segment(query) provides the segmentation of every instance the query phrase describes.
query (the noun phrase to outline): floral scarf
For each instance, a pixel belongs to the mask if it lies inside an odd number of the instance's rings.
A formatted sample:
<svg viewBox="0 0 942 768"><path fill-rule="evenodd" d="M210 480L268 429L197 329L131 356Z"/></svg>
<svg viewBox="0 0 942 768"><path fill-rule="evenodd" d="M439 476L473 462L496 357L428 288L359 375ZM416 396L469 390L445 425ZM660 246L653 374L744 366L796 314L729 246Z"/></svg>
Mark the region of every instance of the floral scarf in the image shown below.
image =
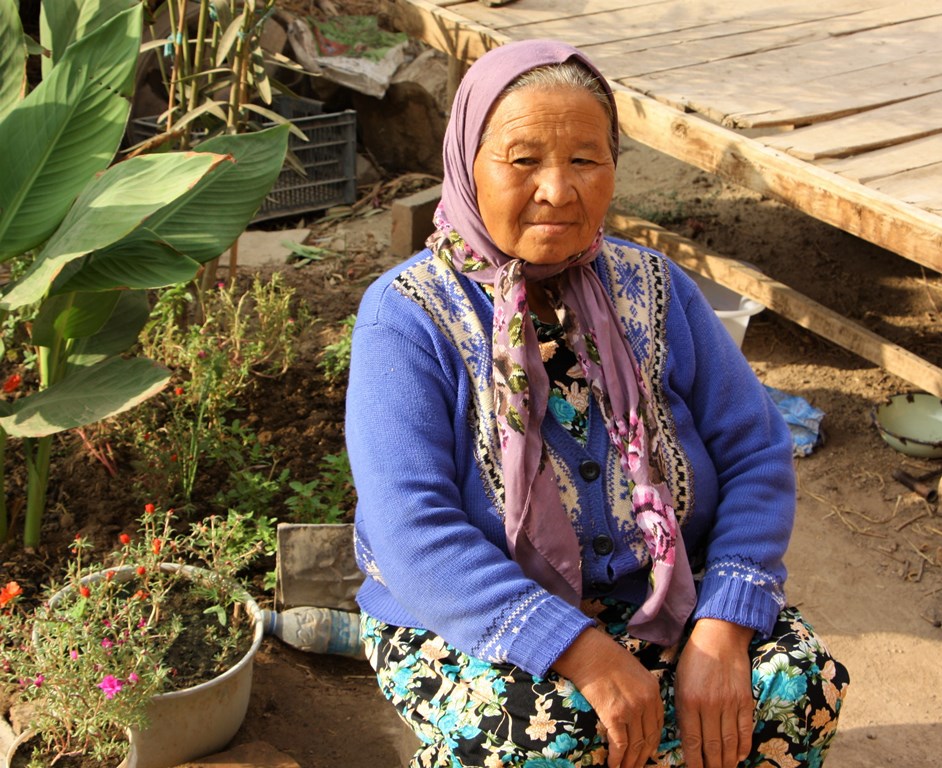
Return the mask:
<svg viewBox="0 0 942 768"><path fill-rule="evenodd" d="M580 603L582 588L580 544L560 497L556 478L542 438L541 427L547 408L549 386L528 304L527 281L540 281L601 410L613 446L632 490L633 521L641 530L652 561L648 596L631 621L632 632L638 637L668 646L676 641L695 604L695 591L670 492L656 467L646 426L655 423L649 411L650 402L621 322L593 267L603 243L601 227L590 247L560 264L536 265L502 254L480 220L472 165L490 110L508 84L529 69L575 59L596 75L607 91L614 112L615 104L604 78L577 49L554 41L522 41L489 51L470 68L458 89L445 137L443 194L428 247L452 268L478 282L494 287L493 377L505 492L505 530L510 554L528 576L575 606Z"/></svg>

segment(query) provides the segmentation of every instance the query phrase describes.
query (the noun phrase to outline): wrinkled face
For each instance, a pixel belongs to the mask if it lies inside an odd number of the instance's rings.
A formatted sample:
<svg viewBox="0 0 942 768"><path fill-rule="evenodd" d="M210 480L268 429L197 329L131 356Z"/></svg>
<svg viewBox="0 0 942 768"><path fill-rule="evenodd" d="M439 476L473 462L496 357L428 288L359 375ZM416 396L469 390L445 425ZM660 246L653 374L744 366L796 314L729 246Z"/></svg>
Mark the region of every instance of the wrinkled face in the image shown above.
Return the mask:
<svg viewBox="0 0 942 768"><path fill-rule="evenodd" d="M592 94L578 88L544 88L536 86L513 91L498 102L491 116L473 166L480 215L494 242L505 254L536 264L559 263L589 247L608 209L614 190L615 167L610 148L610 123L605 111Z"/></svg>

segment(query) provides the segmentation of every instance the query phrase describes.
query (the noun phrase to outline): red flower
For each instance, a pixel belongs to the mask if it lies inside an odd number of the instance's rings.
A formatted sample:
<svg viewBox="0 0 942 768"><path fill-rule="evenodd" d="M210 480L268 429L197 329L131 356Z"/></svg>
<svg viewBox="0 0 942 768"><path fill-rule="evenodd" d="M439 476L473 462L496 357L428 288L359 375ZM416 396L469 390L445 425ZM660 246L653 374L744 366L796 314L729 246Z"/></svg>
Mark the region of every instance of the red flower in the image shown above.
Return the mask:
<svg viewBox="0 0 942 768"><path fill-rule="evenodd" d="M113 570L110 570L106 572L106 581L110 582L114 577L117 573Z"/></svg>
<svg viewBox="0 0 942 768"><path fill-rule="evenodd" d="M179 386L174 389L174 394L177 396L181 396L183 395L185 391L183 387Z"/></svg>
<svg viewBox="0 0 942 768"><path fill-rule="evenodd" d="M91 593L89 587L83 585L79 589L80 595L84 598L88 598Z"/></svg>
<svg viewBox="0 0 942 768"><path fill-rule="evenodd" d="M152 547L153 553L156 555L160 553L162 545L161 539L156 538L153 540Z"/></svg>
<svg viewBox="0 0 942 768"><path fill-rule="evenodd" d="M2 388L4 393L9 394L13 392L19 388L22 382L22 377L19 373L14 373L7 378L3 384Z"/></svg>
<svg viewBox="0 0 942 768"><path fill-rule="evenodd" d="M22 589L16 581L9 581L0 591L0 607L4 607L12 600L22 594Z"/></svg>
<svg viewBox="0 0 942 768"><path fill-rule="evenodd" d="M143 576L146 572L146 567L144 566L138 566L136 569L136 573L141 576Z"/></svg>
<svg viewBox="0 0 942 768"><path fill-rule="evenodd" d="M126 545L130 544L131 539L130 535L126 534L127 533L123 533L119 535L119 540L122 545Z"/></svg>
<svg viewBox="0 0 942 768"><path fill-rule="evenodd" d="M155 510L155 505L151 503L145 504L144 510L146 514L151 515L149 514L154 514Z"/></svg>

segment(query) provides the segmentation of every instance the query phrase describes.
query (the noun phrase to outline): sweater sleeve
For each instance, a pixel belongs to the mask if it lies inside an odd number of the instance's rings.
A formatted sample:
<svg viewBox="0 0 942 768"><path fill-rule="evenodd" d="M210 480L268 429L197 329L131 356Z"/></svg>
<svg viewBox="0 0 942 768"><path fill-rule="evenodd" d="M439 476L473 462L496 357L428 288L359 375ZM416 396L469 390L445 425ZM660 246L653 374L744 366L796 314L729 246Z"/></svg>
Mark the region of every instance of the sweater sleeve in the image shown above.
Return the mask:
<svg viewBox="0 0 942 768"><path fill-rule="evenodd" d="M358 556L368 577L366 584L412 618L411 625L432 630L465 653L497 663L509 663L541 676L592 620L526 577L505 551L503 524L485 496L479 476L468 458L471 441L465 433L469 382L456 351L416 304L387 285L370 288L361 307L355 327L347 399L346 438L358 499L357 516Z"/></svg>
<svg viewBox="0 0 942 768"><path fill-rule="evenodd" d="M683 322L675 321L668 341L673 361L672 388L683 399L684 407L674 408L681 422L689 420L699 439L697 447L715 471L715 507L708 509L697 508L690 523L693 542L687 540L688 548L705 553L706 567L694 618L717 618L755 629L767 637L784 603L783 587L786 575L783 559L793 526L795 507L795 486L790 431L742 353L690 279L675 267L672 272L676 298L683 309Z"/></svg>

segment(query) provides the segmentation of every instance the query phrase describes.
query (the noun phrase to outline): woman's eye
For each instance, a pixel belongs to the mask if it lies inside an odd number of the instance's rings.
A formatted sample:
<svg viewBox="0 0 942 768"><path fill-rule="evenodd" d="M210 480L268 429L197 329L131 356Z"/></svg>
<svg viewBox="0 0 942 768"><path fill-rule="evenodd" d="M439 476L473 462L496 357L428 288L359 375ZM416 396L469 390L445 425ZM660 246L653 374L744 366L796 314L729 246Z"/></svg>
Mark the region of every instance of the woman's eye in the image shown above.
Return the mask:
<svg viewBox="0 0 942 768"><path fill-rule="evenodd" d="M535 158L529 157L520 157L514 158L511 162L514 166L519 167L529 167L534 165L538 162Z"/></svg>
<svg viewBox="0 0 942 768"><path fill-rule="evenodd" d="M574 158L572 162L575 165L590 166L598 164L593 160L589 158Z"/></svg>

